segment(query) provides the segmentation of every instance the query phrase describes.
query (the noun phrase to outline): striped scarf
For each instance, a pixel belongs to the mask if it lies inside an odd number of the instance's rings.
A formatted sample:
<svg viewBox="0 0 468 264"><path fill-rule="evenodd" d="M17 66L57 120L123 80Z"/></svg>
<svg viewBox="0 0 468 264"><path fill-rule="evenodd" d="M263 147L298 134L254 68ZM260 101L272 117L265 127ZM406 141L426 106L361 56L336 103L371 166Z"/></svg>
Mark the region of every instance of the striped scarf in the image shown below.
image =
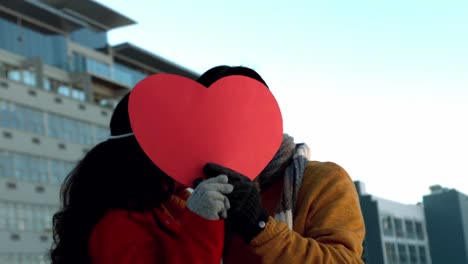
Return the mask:
<svg viewBox="0 0 468 264"><path fill-rule="evenodd" d="M298 193L301 186L304 172L310 157L310 151L308 146L304 144L296 144L291 136L284 134L282 144L272 160L262 172L257 179L261 191L262 190L266 190L282 176L284 180L283 189L274 217L277 221L285 222L292 231L293 228L293 215L295 214L296 204Z"/></svg>

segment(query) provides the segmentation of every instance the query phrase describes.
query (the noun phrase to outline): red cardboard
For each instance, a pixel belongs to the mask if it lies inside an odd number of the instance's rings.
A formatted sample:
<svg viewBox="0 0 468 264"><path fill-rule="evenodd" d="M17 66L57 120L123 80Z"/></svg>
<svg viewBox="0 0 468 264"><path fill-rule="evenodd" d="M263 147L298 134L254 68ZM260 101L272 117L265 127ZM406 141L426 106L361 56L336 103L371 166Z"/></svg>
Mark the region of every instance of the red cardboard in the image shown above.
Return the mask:
<svg viewBox="0 0 468 264"><path fill-rule="evenodd" d="M190 79L181 76L169 74L155 74L147 77L137 84L131 92L129 100L129 115L132 128L136 138L143 150L156 165L172 178L190 188L196 178L203 177L202 167L208 162L213 162L232 169L252 179L260 173L273 157L282 142L283 126L281 113L277 101L267 87L255 80L244 76L230 76L220 79L208 88Z"/></svg>

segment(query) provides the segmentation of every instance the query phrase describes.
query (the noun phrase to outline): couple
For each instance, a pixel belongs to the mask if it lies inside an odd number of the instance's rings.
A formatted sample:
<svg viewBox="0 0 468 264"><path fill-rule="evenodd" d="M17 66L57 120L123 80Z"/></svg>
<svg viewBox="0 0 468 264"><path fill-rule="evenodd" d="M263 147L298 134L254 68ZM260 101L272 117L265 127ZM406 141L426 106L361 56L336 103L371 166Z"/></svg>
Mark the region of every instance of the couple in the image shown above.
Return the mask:
<svg viewBox="0 0 468 264"><path fill-rule="evenodd" d="M303 144L296 144L292 137L285 134L281 145L274 157L254 182L236 172L215 164L207 164L204 169L207 179L198 184L191 193L160 170L144 153L133 136L118 137L132 133L129 120L127 94L116 107L110 122L111 138L95 146L78 164L67 178L62 188L62 208L54 216L54 245L51 251L52 264L94 263L99 264L194 263L219 264L222 258L223 263L361 263L362 244L364 237L364 224L360 209L358 197L351 179L343 169L334 163L309 161L309 148ZM207 87L222 78L232 75L244 75L266 84L259 74L246 67L219 66L206 71L197 81Z"/></svg>

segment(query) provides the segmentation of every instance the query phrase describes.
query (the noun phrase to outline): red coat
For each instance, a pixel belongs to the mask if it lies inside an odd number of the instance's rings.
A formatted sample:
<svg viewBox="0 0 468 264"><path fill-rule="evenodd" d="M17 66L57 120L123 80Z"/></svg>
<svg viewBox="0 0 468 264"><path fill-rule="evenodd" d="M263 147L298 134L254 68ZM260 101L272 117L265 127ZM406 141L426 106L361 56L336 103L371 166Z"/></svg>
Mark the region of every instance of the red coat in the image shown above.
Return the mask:
<svg viewBox="0 0 468 264"><path fill-rule="evenodd" d="M93 264L149 264L164 263L219 264L221 259L224 239L224 221L220 220L216 221L207 220L193 213L185 207L185 200L175 196L162 207L142 213L131 212L123 210L111 210L102 218L94 228L89 239L89 254Z"/></svg>

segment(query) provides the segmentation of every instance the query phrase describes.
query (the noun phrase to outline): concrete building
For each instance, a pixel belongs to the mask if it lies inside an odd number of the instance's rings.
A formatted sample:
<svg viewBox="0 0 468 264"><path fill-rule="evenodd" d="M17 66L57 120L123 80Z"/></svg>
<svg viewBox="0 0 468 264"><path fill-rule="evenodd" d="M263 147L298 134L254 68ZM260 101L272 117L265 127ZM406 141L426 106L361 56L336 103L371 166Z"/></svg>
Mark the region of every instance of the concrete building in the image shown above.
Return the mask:
<svg viewBox="0 0 468 264"><path fill-rule="evenodd" d="M431 187L431 193L423 198L425 212L430 245L433 264L458 263L468 263L468 196L453 189L447 189L437 185Z"/></svg>
<svg viewBox="0 0 468 264"><path fill-rule="evenodd" d="M411 205L403 204L373 196L366 193L364 183L357 181L355 184L359 195L361 207L366 227L366 236L364 244L364 250L363 259L365 263L374 264L431 264L428 236L426 230L426 222L422 205Z"/></svg>
<svg viewBox="0 0 468 264"><path fill-rule="evenodd" d="M107 31L120 27L135 24L133 20L94 1L56 0L0 1L0 263L14 264L19 263L46 263L44 255L51 245L51 216L58 208L60 184L74 165L92 146L108 137L108 124L112 109L119 98L140 80L149 74L164 72L180 74L195 79L197 74L129 43L109 47L107 40Z"/></svg>

